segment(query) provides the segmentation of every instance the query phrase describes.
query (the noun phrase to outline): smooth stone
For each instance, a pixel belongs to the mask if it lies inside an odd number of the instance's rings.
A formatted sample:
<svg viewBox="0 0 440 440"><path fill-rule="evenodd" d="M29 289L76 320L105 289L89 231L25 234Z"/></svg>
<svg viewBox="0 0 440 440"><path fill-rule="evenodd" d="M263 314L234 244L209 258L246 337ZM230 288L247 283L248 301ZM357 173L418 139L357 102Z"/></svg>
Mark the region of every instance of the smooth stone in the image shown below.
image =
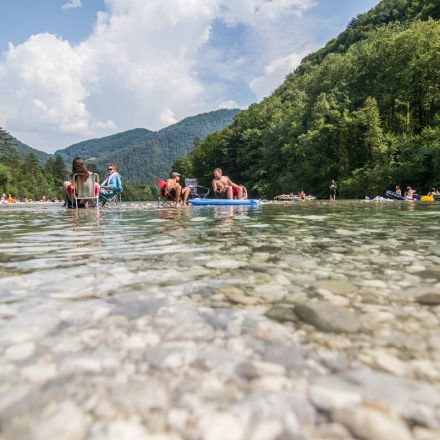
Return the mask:
<svg viewBox="0 0 440 440"><path fill-rule="evenodd" d="M416 298L416 300L419 304L426 305L440 305L440 293L426 293Z"/></svg>
<svg viewBox="0 0 440 440"><path fill-rule="evenodd" d="M47 412L45 411L31 422L31 438L34 440L60 439L67 440L76 440L84 438L87 430L86 417L82 410L75 404L69 401L64 401L55 405Z"/></svg>
<svg viewBox="0 0 440 440"><path fill-rule="evenodd" d="M321 280L315 283L315 288L320 288L328 290L335 294L339 294L342 295L351 293L357 290L356 286L349 282L344 280Z"/></svg>
<svg viewBox="0 0 440 440"><path fill-rule="evenodd" d="M345 426L337 423L325 423L327 424L322 424L317 427L314 432L313 440L351 440L352 436Z"/></svg>
<svg viewBox="0 0 440 440"><path fill-rule="evenodd" d="M39 364L29 365L25 367L20 371L23 377L32 382L45 382L52 379L56 377L57 372L57 368L55 364L51 363L49 364Z"/></svg>
<svg viewBox="0 0 440 440"><path fill-rule="evenodd" d="M262 299L269 301L280 301L284 298L286 293L283 287L277 284L260 284L253 291L254 295Z"/></svg>
<svg viewBox="0 0 440 440"><path fill-rule="evenodd" d="M309 397L313 404L319 409L327 411L340 408L348 407L354 404L362 403L362 396L358 393L354 391L341 389L334 387L329 387L318 385L311 385L309 391Z"/></svg>
<svg viewBox="0 0 440 440"><path fill-rule="evenodd" d="M104 432L97 436L92 436L92 438L96 438L98 440L144 440L148 439L155 440L166 440L166 438L152 436L139 421L135 419L131 419L129 420L115 420L105 424Z"/></svg>
<svg viewBox="0 0 440 440"><path fill-rule="evenodd" d="M249 438L253 440L275 440L281 438L283 431L283 427L282 423L278 420L273 419L271 420L266 420L258 423L252 432Z"/></svg>
<svg viewBox="0 0 440 440"><path fill-rule="evenodd" d="M211 260L206 263L205 266L209 268L218 269L227 269L231 270L240 268L246 265L242 262L236 260L230 259L214 259L216 260Z"/></svg>
<svg viewBox="0 0 440 440"><path fill-rule="evenodd" d="M59 371L60 375L80 374L85 372L92 373L100 373L102 369L101 363L96 359L85 357L76 357L72 358L69 358L63 361L59 367Z"/></svg>
<svg viewBox="0 0 440 440"><path fill-rule="evenodd" d="M293 311L293 307L277 306L273 306L268 310L266 311L265 316L275 321L280 322L294 322L297 320Z"/></svg>
<svg viewBox="0 0 440 440"><path fill-rule="evenodd" d="M217 413L209 413L201 418L198 424L201 436L204 440L241 440L245 438L245 432L241 421L232 415L227 413L215 412Z"/></svg>
<svg viewBox="0 0 440 440"><path fill-rule="evenodd" d="M322 331L329 332L354 333L359 331L361 324L358 318L350 311L340 306L322 301L315 302L310 302L306 304L302 304L296 305L294 310L297 316L303 321L312 325Z"/></svg>
<svg viewBox="0 0 440 440"><path fill-rule="evenodd" d="M387 288L388 286L384 281L380 280L364 280L362 283L362 285L368 287L381 289L382 288Z"/></svg>
<svg viewBox="0 0 440 440"><path fill-rule="evenodd" d="M260 301L253 296L246 295L242 290L231 286L219 289L218 292L222 294L230 301L237 304L252 305L258 304Z"/></svg>
<svg viewBox="0 0 440 440"><path fill-rule="evenodd" d="M172 369L182 367L190 364L196 360L196 351L193 347L188 348L178 347L164 347L158 346L150 349L145 352L144 358L152 367L159 369Z"/></svg>
<svg viewBox="0 0 440 440"><path fill-rule="evenodd" d="M411 433L406 425L401 419L389 414L379 411L375 409L363 406L352 406L333 410L331 413L332 420L344 425L356 436L364 440L389 440L393 439L404 440L413 440Z"/></svg>
<svg viewBox="0 0 440 440"><path fill-rule="evenodd" d="M273 363L258 361L247 361L249 362L244 362L239 365L239 370L244 377L253 378L265 376L274 376L285 375L286 371L285 367L281 365Z"/></svg>
<svg viewBox="0 0 440 440"><path fill-rule="evenodd" d="M8 360L13 361L21 361L29 358L34 352L35 348L35 344L32 342L24 342L26 343L17 344L9 347L5 350L4 355Z"/></svg>
<svg viewBox="0 0 440 440"><path fill-rule="evenodd" d="M375 366L387 372L394 374L398 376L403 376L407 373L407 368L405 364L399 359L390 354L383 350L378 349L376 350L366 352L372 357Z"/></svg>
<svg viewBox="0 0 440 440"><path fill-rule="evenodd" d="M413 431L414 439L415 440L439 440L440 438L440 430L430 430L425 428L419 427L415 427Z"/></svg>

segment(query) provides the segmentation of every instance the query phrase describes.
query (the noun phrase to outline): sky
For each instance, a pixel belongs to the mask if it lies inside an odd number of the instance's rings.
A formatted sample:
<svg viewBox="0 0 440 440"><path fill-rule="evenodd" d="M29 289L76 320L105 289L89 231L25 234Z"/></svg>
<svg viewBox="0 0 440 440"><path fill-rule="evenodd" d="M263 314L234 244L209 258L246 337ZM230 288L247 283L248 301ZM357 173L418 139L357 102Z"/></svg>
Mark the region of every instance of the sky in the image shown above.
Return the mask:
<svg viewBox="0 0 440 440"><path fill-rule="evenodd" d="M0 0L0 125L24 143L49 153L82 140L100 137L138 127L157 130L192 115L221 108L243 108L268 96L300 62L305 55L319 48L342 31L352 18L376 5L380 0L16 0Z"/></svg>

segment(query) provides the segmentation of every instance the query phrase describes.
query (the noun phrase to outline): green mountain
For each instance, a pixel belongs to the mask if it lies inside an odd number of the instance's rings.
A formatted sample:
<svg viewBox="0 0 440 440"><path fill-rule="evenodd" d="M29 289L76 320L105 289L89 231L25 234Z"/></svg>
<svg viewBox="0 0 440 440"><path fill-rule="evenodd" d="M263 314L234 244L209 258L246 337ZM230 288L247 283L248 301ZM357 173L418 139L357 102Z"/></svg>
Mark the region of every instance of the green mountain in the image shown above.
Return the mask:
<svg viewBox="0 0 440 440"><path fill-rule="evenodd" d="M193 147L196 140L205 138L208 134L222 129L227 125L231 123L238 110L231 110L223 109L187 118L175 124L156 132L140 128L97 139L88 140L71 146L55 153L60 155L69 166L71 161L74 157L79 156L86 160L88 164L95 164L98 169L104 169L107 164L113 162L118 164L125 182L136 183L154 183L157 177L165 177L170 172L172 163L180 156L188 154Z"/></svg>
<svg viewBox="0 0 440 440"><path fill-rule="evenodd" d="M31 147L21 142L17 139L11 136L13 144L20 158L20 159L24 159L30 153L34 154L38 161L41 165L45 164L51 155L50 154Z"/></svg>
<svg viewBox="0 0 440 440"><path fill-rule="evenodd" d="M361 197L380 194L396 185L410 185L422 191L440 184L440 2L436 0L383 0L370 11L359 16L350 23L346 30L320 50L306 57L301 64L270 97L238 114L233 123L221 131L211 134L185 157L178 160L175 164L183 174L191 174L209 182L212 168L219 166L225 169L229 176L247 185L252 193L269 197L279 193L301 190L327 198L330 179L337 179L340 194L346 197Z"/></svg>

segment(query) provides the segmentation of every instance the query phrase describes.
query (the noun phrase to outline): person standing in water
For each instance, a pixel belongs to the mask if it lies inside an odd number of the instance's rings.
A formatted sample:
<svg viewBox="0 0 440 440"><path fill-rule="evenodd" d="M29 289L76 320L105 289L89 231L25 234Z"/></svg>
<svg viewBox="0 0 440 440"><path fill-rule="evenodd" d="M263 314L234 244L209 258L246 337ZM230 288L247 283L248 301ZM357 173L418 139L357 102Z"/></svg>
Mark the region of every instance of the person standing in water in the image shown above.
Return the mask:
<svg viewBox="0 0 440 440"><path fill-rule="evenodd" d="M330 195L330 200L335 202L336 198L337 185L335 181L335 180L332 180L330 186L329 185Z"/></svg>

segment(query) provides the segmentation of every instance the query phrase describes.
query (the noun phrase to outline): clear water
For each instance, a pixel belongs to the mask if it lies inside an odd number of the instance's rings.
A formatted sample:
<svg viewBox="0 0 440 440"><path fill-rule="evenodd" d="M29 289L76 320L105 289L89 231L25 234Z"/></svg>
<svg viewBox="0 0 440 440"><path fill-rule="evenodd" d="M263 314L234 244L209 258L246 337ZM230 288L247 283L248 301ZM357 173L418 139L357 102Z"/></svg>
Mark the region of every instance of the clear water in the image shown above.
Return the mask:
<svg viewBox="0 0 440 440"><path fill-rule="evenodd" d="M78 212L49 205L0 207L0 391L15 403L34 392L41 397L43 384L51 383L51 389L61 391L66 381L55 379L70 373L82 378L83 370L97 377L108 375L130 382L130 377L152 368L143 357L149 346L164 346L179 339L197 352L197 344L210 334L208 343L217 344L223 336L200 321L200 312L214 317L226 313L252 314L270 322L282 321L282 331L306 350L340 353L347 359L398 375L432 383L440 381L438 327L440 315L439 307L420 305L416 300L420 294L440 292L440 206L435 204L320 201L270 204L254 207L157 208L155 204L126 204L118 209L84 210ZM324 333L297 319L292 310L293 305L319 299L354 311L363 326L356 334ZM78 378L71 386L71 399L84 388ZM246 329L242 329L239 338L247 339Z"/></svg>

